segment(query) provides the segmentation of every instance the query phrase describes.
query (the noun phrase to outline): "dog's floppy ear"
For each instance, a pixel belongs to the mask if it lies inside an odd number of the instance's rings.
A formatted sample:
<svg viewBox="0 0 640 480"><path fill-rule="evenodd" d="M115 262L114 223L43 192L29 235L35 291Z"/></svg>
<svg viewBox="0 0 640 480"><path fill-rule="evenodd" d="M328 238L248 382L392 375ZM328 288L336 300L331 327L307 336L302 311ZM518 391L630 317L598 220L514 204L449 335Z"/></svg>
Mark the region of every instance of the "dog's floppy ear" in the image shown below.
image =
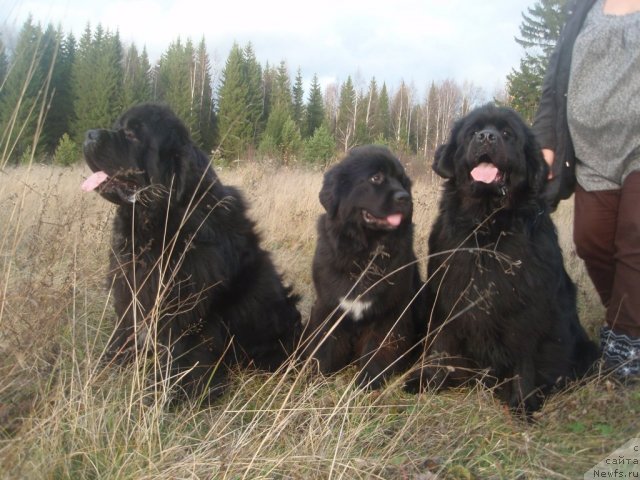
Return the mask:
<svg viewBox="0 0 640 480"><path fill-rule="evenodd" d="M442 177L449 179L454 177L455 173L454 156L457 149L453 140L448 143L440 145L436 150L434 156L434 160L432 167L435 172Z"/></svg>
<svg viewBox="0 0 640 480"><path fill-rule="evenodd" d="M340 173L339 166L336 166L325 173L321 190L319 194L319 198L320 202L329 215L331 217L335 217L339 204L339 181Z"/></svg>
<svg viewBox="0 0 640 480"><path fill-rule="evenodd" d="M176 199L179 201L191 201L191 195L198 199L210 183L205 176L214 174L210 166L210 161L204 152L191 143L188 143L181 148L179 156L175 161L174 174L174 183Z"/></svg>
<svg viewBox="0 0 640 480"><path fill-rule="evenodd" d="M174 162L174 176L173 180L174 184L176 198L178 201L182 201L186 193L189 189L187 182L191 175L186 171L192 168L192 162L196 163L194 157L195 153L190 145L184 145Z"/></svg>
<svg viewBox="0 0 640 480"><path fill-rule="evenodd" d="M170 163L170 174L173 178L167 180L172 182L175 190L175 196L178 201L182 201L185 195L189 190L194 188L194 185L189 185L195 178L200 179L201 171L200 165L202 162L198 150L194 146L191 140L187 129L179 120L175 119L170 128L164 135L164 139L161 149L161 154L164 158L168 158Z"/></svg>

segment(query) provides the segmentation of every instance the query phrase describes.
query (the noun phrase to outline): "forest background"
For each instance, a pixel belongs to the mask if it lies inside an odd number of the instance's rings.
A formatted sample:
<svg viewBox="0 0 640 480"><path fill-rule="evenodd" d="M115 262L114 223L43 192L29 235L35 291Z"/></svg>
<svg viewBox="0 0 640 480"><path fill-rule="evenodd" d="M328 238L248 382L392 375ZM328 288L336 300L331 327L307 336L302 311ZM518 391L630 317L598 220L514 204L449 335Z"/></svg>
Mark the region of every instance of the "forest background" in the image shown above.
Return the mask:
<svg viewBox="0 0 640 480"><path fill-rule="evenodd" d="M285 58L277 65L261 64L256 57L252 44L234 44L221 71L213 72L204 37L195 43L191 38L173 40L155 64L151 64L144 45L123 44L118 33L88 24L79 40L59 26L35 24L30 17L17 34L0 31L0 127L5 164L26 163L34 154L39 162L66 165L81 161L79 149L86 129L110 126L122 111L139 102L154 101L166 103L188 124L194 139L219 164L227 165L244 161L263 160L285 165L302 164L323 166L355 145L373 143L388 145L409 163L420 165L428 164L437 145L443 141L453 121L477 105L491 100L514 108L530 121L538 100L545 66L566 17L567 0L540 0L524 13L519 36L513 40L523 46L523 59L501 83L505 86L490 94L471 82L448 79L419 86L404 81L390 89L383 79L371 78L368 82L350 75L342 82L321 86L316 74L305 91L300 70L293 74Z"/></svg>

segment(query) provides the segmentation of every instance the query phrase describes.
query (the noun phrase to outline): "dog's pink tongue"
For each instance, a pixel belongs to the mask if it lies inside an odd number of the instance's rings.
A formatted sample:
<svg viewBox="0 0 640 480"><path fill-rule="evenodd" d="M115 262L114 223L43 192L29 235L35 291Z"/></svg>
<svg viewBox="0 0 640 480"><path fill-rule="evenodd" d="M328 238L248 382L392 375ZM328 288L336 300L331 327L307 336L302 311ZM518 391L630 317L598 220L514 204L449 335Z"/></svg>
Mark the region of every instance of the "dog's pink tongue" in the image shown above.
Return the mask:
<svg viewBox="0 0 640 480"><path fill-rule="evenodd" d="M389 216L388 216L386 220L391 225L395 227L399 226L401 223L403 218L402 214L394 214Z"/></svg>
<svg viewBox="0 0 640 480"><path fill-rule="evenodd" d="M472 178L476 181L486 183L492 183L496 178L498 174L498 169L493 164L484 162L475 167L471 172Z"/></svg>
<svg viewBox="0 0 640 480"><path fill-rule="evenodd" d="M92 191L95 189L109 177L104 171L99 171L94 173L89 177L82 183L81 188L83 191L88 192Z"/></svg>

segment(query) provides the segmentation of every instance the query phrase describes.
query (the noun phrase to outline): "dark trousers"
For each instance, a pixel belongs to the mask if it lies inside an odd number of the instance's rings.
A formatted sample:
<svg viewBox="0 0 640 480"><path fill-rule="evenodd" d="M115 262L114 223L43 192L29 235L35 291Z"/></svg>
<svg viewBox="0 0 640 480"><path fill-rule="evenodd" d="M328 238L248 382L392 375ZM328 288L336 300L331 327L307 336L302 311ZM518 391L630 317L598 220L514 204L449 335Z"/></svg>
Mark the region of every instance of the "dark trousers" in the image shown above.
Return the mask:
<svg viewBox="0 0 640 480"><path fill-rule="evenodd" d="M578 185L575 192L574 239L578 256L584 260L587 271L606 309L606 323L616 332L625 334L636 338L640 337L640 171L631 174L627 177L621 189L587 192Z"/></svg>

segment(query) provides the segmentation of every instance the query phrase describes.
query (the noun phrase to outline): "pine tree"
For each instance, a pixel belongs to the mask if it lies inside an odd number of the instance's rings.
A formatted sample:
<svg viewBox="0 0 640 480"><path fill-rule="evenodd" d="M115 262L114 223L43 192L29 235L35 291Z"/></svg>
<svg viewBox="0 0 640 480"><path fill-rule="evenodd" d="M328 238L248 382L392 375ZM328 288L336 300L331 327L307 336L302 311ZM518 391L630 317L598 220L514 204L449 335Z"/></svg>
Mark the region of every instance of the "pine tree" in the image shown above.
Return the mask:
<svg viewBox="0 0 640 480"><path fill-rule="evenodd" d="M304 136L307 137L313 136L317 128L321 126L325 116L322 93L317 74L314 74L311 84L305 114L306 119L305 124L305 128L303 131Z"/></svg>
<svg viewBox="0 0 640 480"><path fill-rule="evenodd" d="M561 29L566 20L567 0L538 0L536 4L528 9L528 14L522 13L523 21L520 27L521 37L515 40L525 48L525 56L521 61L518 69L513 69L507 77L507 90L509 97L510 105L528 120L532 120L539 102L544 77L548 60L559 37Z"/></svg>

